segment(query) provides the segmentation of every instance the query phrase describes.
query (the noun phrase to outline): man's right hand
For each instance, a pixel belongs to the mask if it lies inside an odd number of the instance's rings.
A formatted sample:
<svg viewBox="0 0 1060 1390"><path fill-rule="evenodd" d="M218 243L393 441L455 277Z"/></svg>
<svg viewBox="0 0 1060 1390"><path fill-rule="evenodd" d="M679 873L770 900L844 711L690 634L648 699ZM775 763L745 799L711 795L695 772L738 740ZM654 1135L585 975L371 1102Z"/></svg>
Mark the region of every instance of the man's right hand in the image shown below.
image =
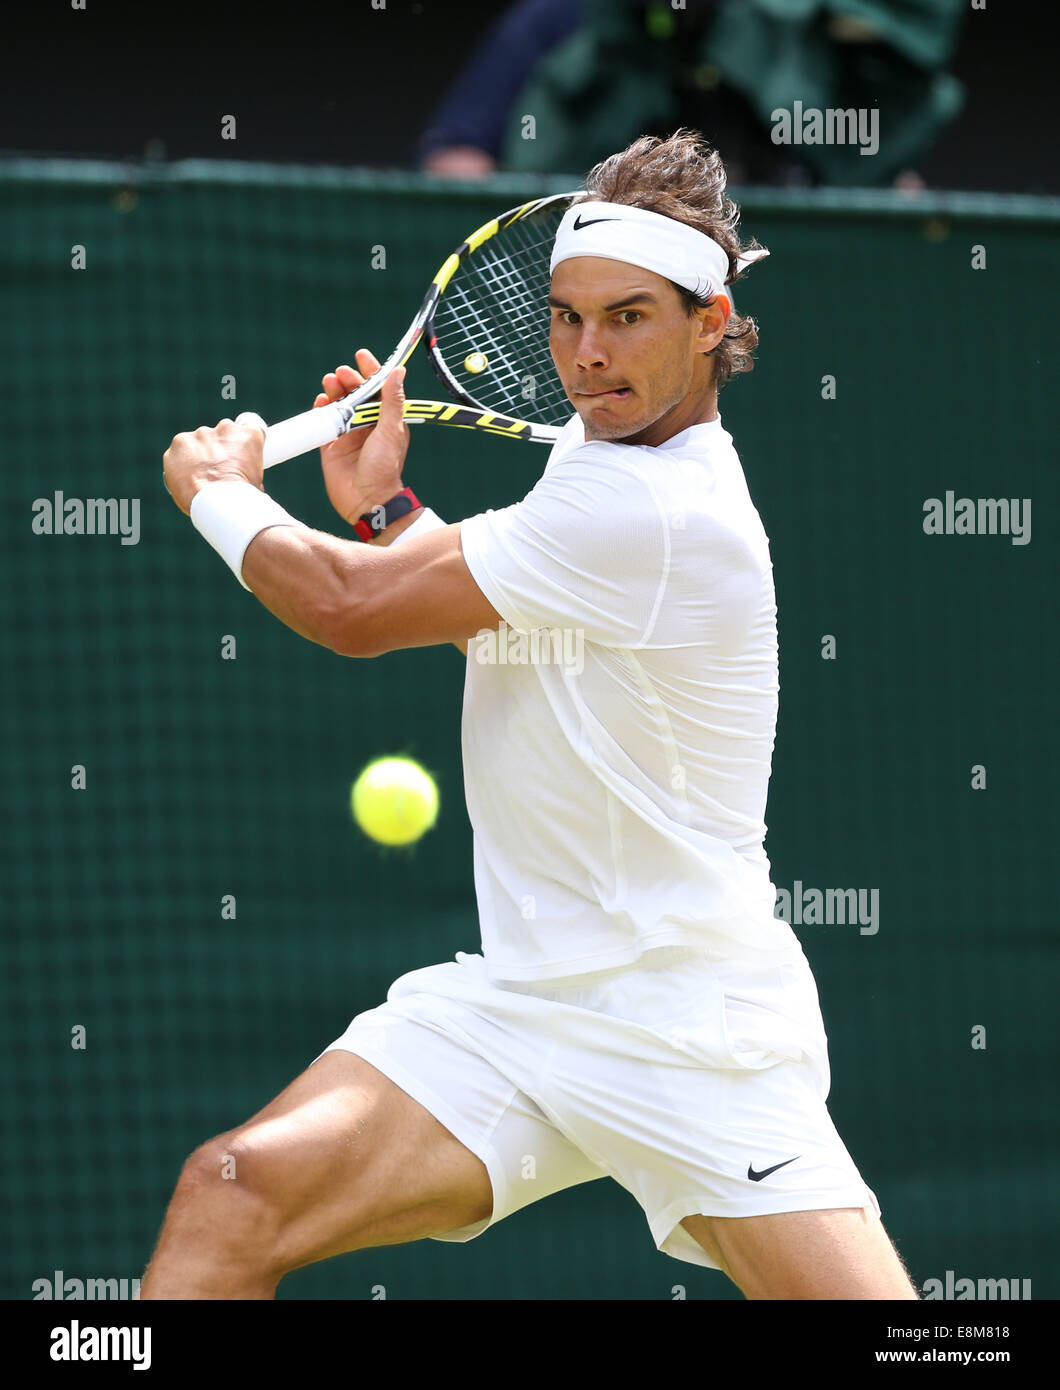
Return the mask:
<svg viewBox="0 0 1060 1390"><path fill-rule="evenodd" d="M363 514L386 502L404 488L401 476L409 441L409 430L403 418L405 368L399 367L392 372L383 385L379 423L348 432L321 449L322 468L329 500L341 516L352 526ZM355 357L359 371L345 364L322 378L323 391L313 403L316 408L341 399L379 369L380 363L371 351L359 349Z"/></svg>

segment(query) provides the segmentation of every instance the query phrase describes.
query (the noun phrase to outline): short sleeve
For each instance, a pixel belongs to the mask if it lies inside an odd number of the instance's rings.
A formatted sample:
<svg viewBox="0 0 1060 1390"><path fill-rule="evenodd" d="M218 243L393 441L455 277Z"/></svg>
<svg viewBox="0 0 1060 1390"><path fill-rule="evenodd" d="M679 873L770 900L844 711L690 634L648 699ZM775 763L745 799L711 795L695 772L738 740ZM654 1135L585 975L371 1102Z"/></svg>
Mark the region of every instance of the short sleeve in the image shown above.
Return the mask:
<svg viewBox="0 0 1060 1390"><path fill-rule="evenodd" d="M637 450L596 442L576 448L545 474L521 502L501 510L489 510L461 522L461 544L466 564L485 596L512 629L528 632L543 628L582 630L587 641L623 648L641 647L650 636L667 578L669 543L664 516L649 481L631 461Z"/></svg>

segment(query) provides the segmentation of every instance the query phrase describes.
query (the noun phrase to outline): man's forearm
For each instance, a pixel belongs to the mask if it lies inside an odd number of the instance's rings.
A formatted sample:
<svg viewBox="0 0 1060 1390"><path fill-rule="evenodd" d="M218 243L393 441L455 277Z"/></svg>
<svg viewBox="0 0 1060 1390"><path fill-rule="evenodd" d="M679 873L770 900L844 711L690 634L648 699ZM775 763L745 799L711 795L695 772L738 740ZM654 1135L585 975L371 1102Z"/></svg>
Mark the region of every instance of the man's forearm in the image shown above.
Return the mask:
<svg viewBox="0 0 1060 1390"><path fill-rule="evenodd" d="M242 581L271 614L300 636L343 656L373 656L393 648L396 632L385 606L395 600L395 579L388 558L380 553L425 513L421 507L399 518L369 542L344 540L300 525L275 524L258 533L243 552ZM467 656L467 641L448 636L462 656ZM422 645L420 641L407 641L407 645Z"/></svg>
<svg viewBox="0 0 1060 1390"><path fill-rule="evenodd" d="M245 552L242 569L243 579L255 596L269 611L299 635L331 650L339 650L339 634L359 630L358 610L369 612L374 572L380 559L375 542L345 541L329 534L303 527L275 526L258 533Z"/></svg>
<svg viewBox="0 0 1060 1390"><path fill-rule="evenodd" d="M370 542L348 541L301 526L275 525L257 534L243 556L242 573L245 584L272 614L302 637L345 656L371 656L380 650L381 597L378 587L383 558L379 553L422 514L422 507L395 522ZM467 642L452 643L466 657Z"/></svg>
<svg viewBox="0 0 1060 1390"><path fill-rule="evenodd" d="M348 619L351 606L356 606L372 566L358 555L367 548L388 546L424 512L422 506L393 522L369 542L345 541L326 533L286 527L273 527L261 533L249 546L243 560L243 579L266 608L301 636L335 650L335 620L341 612Z"/></svg>

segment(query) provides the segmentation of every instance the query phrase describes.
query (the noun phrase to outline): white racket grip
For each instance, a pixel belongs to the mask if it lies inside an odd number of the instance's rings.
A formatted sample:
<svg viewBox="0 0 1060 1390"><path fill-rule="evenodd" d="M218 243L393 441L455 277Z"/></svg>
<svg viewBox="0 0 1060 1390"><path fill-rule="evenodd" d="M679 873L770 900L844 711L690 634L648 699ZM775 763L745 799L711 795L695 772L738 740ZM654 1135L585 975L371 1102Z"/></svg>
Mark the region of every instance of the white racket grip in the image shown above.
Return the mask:
<svg viewBox="0 0 1060 1390"><path fill-rule="evenodd" d="M344 424L349 412L347 406L344 410L341 402L334 402L329 405L311 409L267 427L263 449L263 461L265 469L294 458L330 443L344 432Z"/></svg>

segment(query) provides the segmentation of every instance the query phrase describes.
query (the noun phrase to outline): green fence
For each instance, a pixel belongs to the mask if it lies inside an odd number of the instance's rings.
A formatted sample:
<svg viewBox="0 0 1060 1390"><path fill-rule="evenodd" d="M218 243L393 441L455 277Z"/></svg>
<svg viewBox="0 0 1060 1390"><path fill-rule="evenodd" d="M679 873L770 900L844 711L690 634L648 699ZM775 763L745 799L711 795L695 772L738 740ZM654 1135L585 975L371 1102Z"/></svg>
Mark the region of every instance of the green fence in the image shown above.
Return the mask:
<svg viewBox="0 0 1060 1390"><path fill-rule="evenodd" d="M140 1276L184 1156L263 1106L399 974L479 945L458 738L464 662L450 646L348 662L293 635L244 592L163 492L160 456L174 433L250 408L277 419L310 405L321 375L362 346L389 348L449 246L498 209L571 180L441 189L404 176L194 165L148 170L10 161L0 169L3 306L3 891L3 1295L25 1300L37 1279ZM1055 516L1057 205L985 198L795 197L748 192L743 225L774 252L736 297L761 323L759 366L720 398L772 545L780 615L782 701L766 839L778 887L876 889L879 931L802 922L797 928L817 976L832 1048L832 1112L915 1278L1030 1278L1035 1298L1056 1297L1056 1147L1050 1135L1056 1057L1053 796L1057 780ZM485 1298L712 1298L740 1297L721 1275L660 1256L631 1197L605 1180L532 1206L466 1247L429 1243L353 1254L289 1277L283 1298ZM448 520L518 500L541 472L545 450L427 428L414 436L406 479ZM381 751L410 751L439 775L441 824L413 853L390 858L360 837L348 819L348 786L363 762ZM140 499L139 536L35 534L34 503L54 496ZM924 502L954 498L1018 499L1023 534L924 534ZM315 459L271 472L269 490L306 522L334 530ZM425 364L415 365L409 393L437 393Z"/></svg>

